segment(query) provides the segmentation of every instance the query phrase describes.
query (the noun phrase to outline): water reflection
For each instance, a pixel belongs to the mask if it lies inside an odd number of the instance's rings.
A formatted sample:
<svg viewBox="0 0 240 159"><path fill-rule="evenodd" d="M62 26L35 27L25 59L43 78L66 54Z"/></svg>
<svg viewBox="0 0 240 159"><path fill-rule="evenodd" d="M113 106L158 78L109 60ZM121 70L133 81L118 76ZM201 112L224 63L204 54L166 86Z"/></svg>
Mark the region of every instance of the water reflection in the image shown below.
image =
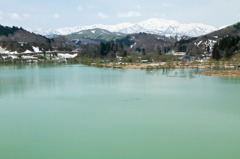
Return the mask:
<svg viewBox="0 0 240 159"><path fill-rule="evenodd" d="M64 67L64 65L52 65L44 64L40 65L36 64L29 64L25 65L1 65L0 68L0 96L1 94L8 95L18 95L25 94L26 92L42 88L50 88L54 86L56 82L57 78L54 74L54 68ZM42 71L46 69L48 70L46 71Z"/></svg>
<svg viewBox="0 0 240 159"><path fill-rule="evenodd" d="M41 90L47 91L52 89L53 93L60 91L64 91L64 89L72 90L84 94L83 90L89 90L93 92L97 89L97 90L102 91L108 91L108 89L114 88L123 89L122 83L125 83L130 86L130 85L136 85L136 87L144 85L146 87L150 85L149 80L155 80L155 78L147 78L153 76L158 76L162 78L172 78L191 79L200 78L200 73L205 69L164 69L142 70L130 70L120 69L102 68L90 67L83 65L52 65L44 64L40 65L36 64L31 64L27 65L0 65L0 95L20 95L30 93L36 93L36 91L42 92ZM230 80L230 84L233 81L238 84L240 80L239 78L232 78L212 77L208 77L224 81ZM130 83L130 81L134 81L136 80L141 81L140 84L138 82Z"/></svg>
<svg viewBox="0 0 240 159"><path fill-rule="evenodd" d="M145 159L155 155L155 158L165 158L171 154L170 158L197 158L203 151L207 158L226 158L231 155L235 159L239 158L239 152L236 148L240 146L239 128L240 118L239 96L240 82L233 84L226 78L203 76L198 75L202 70L183 69L161 70L128 70L99 68L80 65L62 65L58 66L10 67L0 67L0 123L1 127L0 140L1 156L13 155L10 157L1 157L15 159L26 159L26 154L32 154L29 158L49 158L53 159L66 158L115 158L112 156L119 156L126 159L131 158ZM54 151L49 151L54 147ZM112 155L108 156L110 151Z"/></svg>
<svg viewBox="0 0 240 159"><path fill-rule="evenodd" d="M87 90L94 90L97 86L97 88L101 87L102 90L106 89L110 87L116 87L115 84L122 80L122 76L126 70L118 69L110 69L102 68L90 67L83 65L5 65L0 67L0 95L20 95L30 93L37 94L36 90L40 92L44 90L50 90L54 93L58 93L67 89L69 90L81 92L87 87Z"/></svg>
<svg viewBox="0 0 240 159"><path fill-rule="evenodd" d="M168 77L177 78L189 78L191 79L200 77L200 73L206 70L200 69L153 69L151 70L146 70L146 73L150 75L163 75Z"/></svg>

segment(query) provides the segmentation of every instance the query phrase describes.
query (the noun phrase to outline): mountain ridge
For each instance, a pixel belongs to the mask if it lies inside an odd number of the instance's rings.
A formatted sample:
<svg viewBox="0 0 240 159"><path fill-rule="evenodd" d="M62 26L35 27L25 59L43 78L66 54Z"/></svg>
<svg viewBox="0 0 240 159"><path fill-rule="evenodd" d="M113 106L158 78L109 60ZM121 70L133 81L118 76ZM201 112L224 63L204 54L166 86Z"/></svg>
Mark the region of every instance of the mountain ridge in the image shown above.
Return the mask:
<svg viewBox="0 0 240 159"><path fill-rule="evenodd" d="M213 26L198 23L182 24L176 21L172 20L168 20L155 18L154 18L149 19L138 23L122 23L114 25L105 25L101 24L87 25L82 25L73 27L69 27L54 29L47 29L49 30L41 29L30 29L28 30L38 34L45 35L50 35L54 34L61 35L66 35L78 32L85 30L94 29L98 28L107 30L111 32L120 32L126 34L131 34L143 32L151 34L155 34L167 36L186 36L195 37L199 36L204 35L217 30L217 28Z"/></svg>
<svg viewBox="0 0 240 159"><path fill-rule="evenodd" d="M108 31L108 30L96 28L96 29L83 30L83 31L78 32L67 35L65 35L66 38L74 42L79 45L86 43L91 43L104 42L113 41L117 39L120 39L126 36L126 34L113 32Z"/></svg>

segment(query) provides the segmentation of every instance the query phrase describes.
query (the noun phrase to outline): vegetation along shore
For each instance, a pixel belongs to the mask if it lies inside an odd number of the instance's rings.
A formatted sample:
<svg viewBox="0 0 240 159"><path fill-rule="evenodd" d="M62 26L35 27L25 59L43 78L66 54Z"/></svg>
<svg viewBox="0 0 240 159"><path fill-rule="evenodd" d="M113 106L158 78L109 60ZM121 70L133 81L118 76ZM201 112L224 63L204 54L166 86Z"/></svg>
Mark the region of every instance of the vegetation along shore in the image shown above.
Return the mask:
<svg viewBox="0 0 240 159"><path fill-rule="evenodd" d="M47 37L28 32L22 28L14 27L8 27L0 26L0 64L44 63L80 63L92 66L112 68L133 69L166 69L170 68L215 69L212 71L208 71L202 74L210 75L229 76L239 76L240 58L240 23L238 23L200 37L174 36L169 37L160 35L144 33L142 32L128 35L124 34L120 36L115 37L113 33L110 39L103 38L106 33L109 37L110 32L102 30L95 30L85 31L83 36L81 38L74 34L74 37L70 36L57 36Z"/></svg>

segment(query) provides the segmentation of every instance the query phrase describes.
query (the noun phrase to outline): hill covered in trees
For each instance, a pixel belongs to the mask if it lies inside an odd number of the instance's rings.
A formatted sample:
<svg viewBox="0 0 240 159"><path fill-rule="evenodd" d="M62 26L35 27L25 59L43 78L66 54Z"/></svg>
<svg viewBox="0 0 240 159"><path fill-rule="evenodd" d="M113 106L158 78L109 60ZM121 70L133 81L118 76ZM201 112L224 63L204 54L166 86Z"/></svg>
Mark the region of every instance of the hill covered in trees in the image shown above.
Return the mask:
<svg viewBox="0 0 240 159"><path fill-rule="evenodd" d="M108 42L123 38L124 36L125 38L126 34L113 32L108 31L108 30L96 28L96 29L83 30L83 31L78 32L67 35L65 37L70 40L74 42L78 45L89 43L93 43L94 44L102 42Z"/></svg>
<svg viewBox="0 0 240 159"><path fill-rule="evenodd" d="M234 54L231 50L232 50L236 51L236 47L230 49L229 47L231 46L235 46L236 40L237 42L237 37L240 36L240 23L235 24L227 27L200 37L190 38L186 38L179 41L174 44L174 50L178 52L187 52L187 54L196 56L200 56L210 54L212 54L214 50L216 55L216 51L217 49L221 57L225 57L228 58ZM218 48L214 49L214 46ZM221 45L220 49L219 45ZM229 41L234 41L232 42Z"/></svg>
<svg viewBox="0 0 240 159"><path fill-rule="evenodd" d="M171 46L177 41L177 37L167 37L159 35L153 34L141 33L137 33L139 34L131 34L123 38L116 41L122 44L128 48L127 51L131 53L156 54L162 54L166 53L171 50Z"/></svg>
<svg viewBox="0 0 240 159"><path fill-rule="evenodd" d="M65 36L57 36L52 38L48 38L43 36L28 32L22 28L0 26L0 46L8 50L20 52L23 52L27 50L33 50L33 46L38 47L42 50L72 50L80 47L82 51L82 56L95 57L116 57L116 55L125 57L130 55L139 56L144 56L148 54L153 54L162 55L172 50L176 52L185 52L189 55L200 57L204 55L211 56L216 59L225 58L227 59L234 55L240 48L239 38L240 36L240 23L230 26L206 35L199 37L181 37L181 41L178 37L168 37L159 35L143 33L124 35L120 35L117 33L113 33L103 29L91 29Z"/></svg>
<svg viewBox="0 0 240 159"><path fill-rule="evenodd" d="M33 46L38 47L42 50L72 50L76 48L78 47L73 43L72 42L67 40L66 38L58 37L51 39L47 38L43 36L34 34L27 31L22 28L14 27L9 27L0 25L0 46L5 49L11 51L23 52L27 50L33 51Z"/></svg>
<svg viewBox="0 0 240 159"><path fill-rule="evenodd" d="M161 55L166 53L171 50L171 46L177 41L177 38L172 37L168 37L152 34L143 33L140 33L136 34L130 34L123 38L109 41L105 41L90 43L81 44L82 51L82 55L84 56L91 57L110 57L110 58L118 56L124 57L132 55L137 56L144 56L147 54L156 54Z"/></svg>
<svg viewBox="0 0 240 159"><path fill-rule="evenodd" d="M220 60L222 58L224 58L228 59L235 55L240 49L240 36L228 36L230 37L225 37L220 40L219 42L214 45L213 53L212 57L215 59Z"/></svg>
<svg viewBox="0 0 240 159"><path fill-rule="evenodd" d="M10 27L9 27L5 26L7 27L0 25L0 36L4 35L2 36L8 36L9 34L13 34L19 30L24 30L22 28L14 27L16 26Z"/></svg>
<svg viewBox="0 0 240 159"><path fill-rule="evenodd" d="M124 57L127 56L127 47L125 46L121 43L116 42L112 41L113 42L100 42L100 44L86 44L81 46L82 50L82 56L86 57L95 58L99 57L104 58L116 58L116 56L120 56Z"/></svg>

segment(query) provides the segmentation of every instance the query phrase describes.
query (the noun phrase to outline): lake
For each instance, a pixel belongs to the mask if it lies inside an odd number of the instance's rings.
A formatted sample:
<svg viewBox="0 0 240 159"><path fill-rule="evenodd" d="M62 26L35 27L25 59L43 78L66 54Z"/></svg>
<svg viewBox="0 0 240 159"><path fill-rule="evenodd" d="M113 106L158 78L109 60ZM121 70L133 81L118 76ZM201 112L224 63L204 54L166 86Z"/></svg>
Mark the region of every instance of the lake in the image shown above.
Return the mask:
<svg viewBox="0 0 240 159"><path fill-rule="evenodd" d="M80 65L28 65L16 66L11 65L7 66L0 66L0 159L7 159L235 159L240 158L240 78L218 77L199 75L200 70L185 69L167 70L130 70L99 68Z"/></svg>

